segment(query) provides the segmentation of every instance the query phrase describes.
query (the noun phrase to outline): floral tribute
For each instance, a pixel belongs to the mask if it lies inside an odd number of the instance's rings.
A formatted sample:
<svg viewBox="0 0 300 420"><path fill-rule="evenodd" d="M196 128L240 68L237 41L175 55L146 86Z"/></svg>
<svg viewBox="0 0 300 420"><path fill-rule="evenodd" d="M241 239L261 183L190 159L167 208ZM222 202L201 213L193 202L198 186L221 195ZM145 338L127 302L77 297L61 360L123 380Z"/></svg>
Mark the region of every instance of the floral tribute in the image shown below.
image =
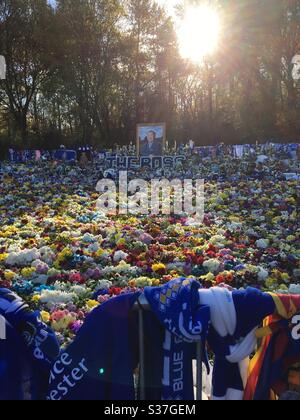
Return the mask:
<svg viewBox="0 0 300 420"><path fill-rule="evenodd" d="M54 329L62 345L67 345L81 327L87 314L97 306L120 294L162 284L179 276L194 277L206 288L225 283L237 288L252 286L265 290L300 293L300 229L297 196L298 184L294 181L271 180L267 181L231 182L219 184L206 183L205 190L206 199L204 223L198 224L186 217L106 217L96 209L98 195L95 190L98 175L92 172L83 175L78 168L64 168L63 174L58 172L47 164L43 167L11 166L0 185L0 287L12 289L28 302L32 309L40 311L42 319Z"/></svg>

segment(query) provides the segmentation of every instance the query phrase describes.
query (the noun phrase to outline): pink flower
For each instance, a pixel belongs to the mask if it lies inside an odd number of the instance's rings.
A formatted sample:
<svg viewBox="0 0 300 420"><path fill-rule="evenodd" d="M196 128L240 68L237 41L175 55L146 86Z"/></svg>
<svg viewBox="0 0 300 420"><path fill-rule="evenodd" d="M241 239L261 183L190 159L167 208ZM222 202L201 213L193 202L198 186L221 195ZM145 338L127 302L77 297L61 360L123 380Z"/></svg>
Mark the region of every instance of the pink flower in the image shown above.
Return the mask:
<svg viewBox="0 0 300 420"><path fill-rule="evenodd" d="M69 280L71 283L82 284L85 282L84 278L82 277L80 273L71 273L69 276Z"/></svg>
<svg viewBox="0 0 300 420"><path fill-rule="evenodd" d="M69 312L67 310L63 311L61 310L59 310L57 311L53 313L52 312L51 319L54 321L59 321L69 314Z"/></svg>
<svg viewBox="0 0 300 420"><path fill-rule="evenodd" d="M111 298L110 295L105 295L104 296L100 296L98 297L98 301L101 305L102 304L106 302Z"/></svg>

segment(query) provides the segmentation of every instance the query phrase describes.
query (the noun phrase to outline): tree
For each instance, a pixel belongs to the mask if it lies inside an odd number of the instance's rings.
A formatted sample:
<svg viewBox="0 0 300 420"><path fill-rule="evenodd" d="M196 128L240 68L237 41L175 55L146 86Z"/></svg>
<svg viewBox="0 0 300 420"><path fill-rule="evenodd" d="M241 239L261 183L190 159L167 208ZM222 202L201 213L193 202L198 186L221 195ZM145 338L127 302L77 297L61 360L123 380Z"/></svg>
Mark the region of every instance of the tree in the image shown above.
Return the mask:
<svg viewBox="0 0 300 420"><path fill-rule="evenodd" d="M112 111L112 104L115 94L115 84L118 76L119 54L119 31L118 27L122 14L122 9L116 0L59 0L57 10L57 17L59 24L61 37L60 66L60 76L70 103L75 111L74 119L78 120L76 129L79 142L87 143L91 141L95 127L104 143L108 143L111 133L111 124L110 115Z"/></svg>
<svg viewBox="0 0 300 420"><path fill-rule="evenodd" d="M5 55L8 66L7 81L0 81L0 138L22 138L23 144L40 138L40 146L55 147L61 142L66 142L71 146L88 142L110 147L116 143L128 143L134 139L136 123L167 121L169 140L185 141L191 138L201 144L212 144L217 141L236 142L254 142L271 138L300 139L300 77L297 82L292 75L294 56L300 53L300 0L210 0L210 4L218 10L222 24L219 48L204 65L196 65L181 58L174 23L155 0L57 0L56 10L49 7L46 0L1 0L0 5L0 54ZM184 4L201 4L207 0L186 0ZM183 15L183 7L178 7L178 16Z"/></svg>
<svg viewBox="0 0 300 420"><path fill-rule="evenodd" d="M47 0L28 0L25 2L21 0L7 0L1 4L0 14L0 49L5 57L7 64L7 75L5 83L1 84L0 97L0 102L13 118L23 143L26 143L28 135L28 118L30 106L35 95L39 90L44 82L51 76L54 70L53 55L53 49L52 49L54 37L53 30L53 15L52 10L47 4Z"/></svg>

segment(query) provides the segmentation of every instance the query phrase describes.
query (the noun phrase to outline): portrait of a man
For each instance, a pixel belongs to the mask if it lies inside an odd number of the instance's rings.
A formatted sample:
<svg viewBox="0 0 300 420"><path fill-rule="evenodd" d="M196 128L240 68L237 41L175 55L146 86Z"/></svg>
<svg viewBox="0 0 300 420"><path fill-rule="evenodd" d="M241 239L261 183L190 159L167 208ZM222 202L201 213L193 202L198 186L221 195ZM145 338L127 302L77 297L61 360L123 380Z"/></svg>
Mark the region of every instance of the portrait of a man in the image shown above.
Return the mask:
<svg viewBox="0 0 300 420"><path fill-rule="evenodd" d="M164 152L164 147L166 132L166 128L165 124L150 124L148 125L138 125L137 131L138 153L141 156L162 156Z"/></svg>

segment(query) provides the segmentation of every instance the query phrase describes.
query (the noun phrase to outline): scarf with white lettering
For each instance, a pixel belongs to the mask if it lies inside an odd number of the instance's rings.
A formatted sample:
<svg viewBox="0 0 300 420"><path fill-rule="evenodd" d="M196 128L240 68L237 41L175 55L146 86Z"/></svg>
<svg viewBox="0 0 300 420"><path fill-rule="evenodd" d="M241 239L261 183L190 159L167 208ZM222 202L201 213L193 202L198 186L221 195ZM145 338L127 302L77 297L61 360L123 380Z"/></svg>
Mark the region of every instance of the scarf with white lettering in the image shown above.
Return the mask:
<svg viewBox="0 0 300 420"><path fill-rule="evenodd" d="M6 322L1 326L0 347L0 400L44 399L47 386L47 381L50 369L53 362L59 353L59 345L54 332L41 321L39 312L31 312L27 304L15 294L9 290L0 288L0 322ZM2 337L3 332L5 336Z"/></svg>
<svg viewBox="0 0 300 420"><path fill-rule="evenodd" d="M154 313L165 328L165 341L163 345L164 363L163 376L162 380L163 390L162 400L194 400L192 361L195 356L195 343L206 340L210 318L210 309L206 306L200 306L199 301L199 283L192 279L184 279L180 278L173 281L161 287L155 288L145 288L145 295Z"/></svg>
<svg viewBox="0 0 300 420"><path fill-rule="evenodd" d="M272 297L256 289L250 288L239 291L235 290L231 292L224 288L220 288L216 287L209 290L200 290L199 294L201 304L210 306L212 327L209 333L208 342L215 355L215 360L213 376L213 400L242 400L244 396L244 389L246 385L250 354L254 351L257 342L255 331L264 318L274 312L275 306Z"/></svg>

